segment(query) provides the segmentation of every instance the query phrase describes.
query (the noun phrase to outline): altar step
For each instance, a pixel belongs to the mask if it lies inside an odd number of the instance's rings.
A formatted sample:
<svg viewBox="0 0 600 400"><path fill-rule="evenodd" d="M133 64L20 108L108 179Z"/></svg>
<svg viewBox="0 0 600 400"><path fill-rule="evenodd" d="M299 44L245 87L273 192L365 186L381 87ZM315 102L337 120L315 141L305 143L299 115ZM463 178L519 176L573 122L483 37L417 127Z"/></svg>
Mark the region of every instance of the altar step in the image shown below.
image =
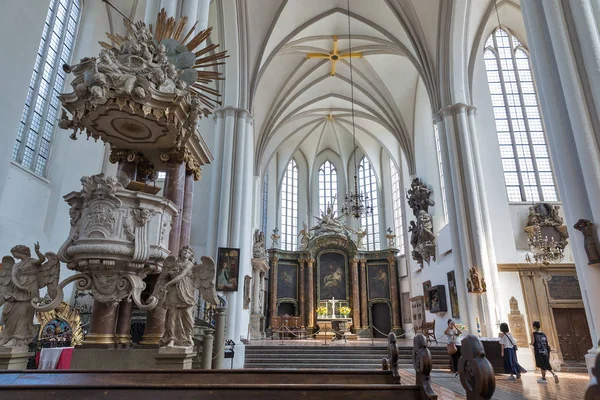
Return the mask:
<svg viewBox="0 0 600 400"><path fill-rule="evenodd" d="M320 369L337 370L346 369L380 370L382 366L382 359L388 355L386 346L354 345L326 345L315 342L314 346L274 345L249 345L245 347L245 359L244 368L277 369ZM434 347L430 349L435 369L449 369L449 357L446 353L445 347ZM400 347L400 364L402 368L409 369L413 368L411 356L412 347Z"/></svg>

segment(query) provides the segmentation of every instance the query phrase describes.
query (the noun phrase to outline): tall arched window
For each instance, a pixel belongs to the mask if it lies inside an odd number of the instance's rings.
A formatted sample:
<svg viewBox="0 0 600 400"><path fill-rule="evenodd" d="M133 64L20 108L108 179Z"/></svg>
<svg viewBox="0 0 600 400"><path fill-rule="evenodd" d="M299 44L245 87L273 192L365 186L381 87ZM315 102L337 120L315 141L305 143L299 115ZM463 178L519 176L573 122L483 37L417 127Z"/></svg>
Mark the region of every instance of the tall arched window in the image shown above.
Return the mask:
<svg viewBox="0 0 600 400"><path fill-rule="evenodd" d="M441 150L438 127L437 125L434 125L434 135L436 146L437 157L440 181L440 185L442 198L442 204L443 208L444 216L446 223L449 221L448 214L448 210L444 178L442 159Z"/></svg>
<svg viewBox="0 0 600 400"><path fill-rule="evenodd" d="M373 212L372 215L360 217L361 229L367 229L366 242L367 250L380 250L379 216L378 197L377 183L375 174L368 159L364 156L360 162L358 172L358 178L359 190L368 197L373 208Z"/></svg>
<svg viewBox="0 0 600 400"><path fill-rule="evenodd" d="M503 29L497 29L487 40L484 52L485 63L494 112L508 198L510 202L533 201L558 201L554 178L547 148L528 52L515 36Z"/></svg>
<svg viewBox="0 0 600 400"><path fill-rule="evenodd" d="M50 155L53 133L60 105L57 97L63 89L66 75L61 66L66 63L70 63L80 12L80 0L51 0L44 26L28 91L15 145L13 150L12 159L28 169L39 175L46 176L47 162Z"/></svg>
<svg viewBox="0 0 600 400"><path fill-rule="evenodd" d="M396 245L400 250L400 254L404 254L404 245L402 211L401 205L403 199L400 182L400 177L397 169L392 161L390 159L390 168L392 188L392 192L394 223L396 239Z"/></svg>
<svg viewBox="0 0 600 400"><path fill-rule="evenodd" d="M297 247L298 205L298 169L295 161L293 158L288 164L282 183L281 196L281 242L283 250L288 250L295 251Z"/></svg>
<svg viewBox="0 0 600 400"><path fill-rule="evenodd" d="M328 160L323 163L319 169L319 209L325 212L328 205L332 204L337 194L337 171L335 166Z"/></svg>
<svg viewBox="0 0 600 400"><path fill-rule="evenodd" d="M268 174L265 174L264 180L263 183L263 188L262 211L261 231L265 234L266 237L267 232L267 228L268 206Z"/></svg>

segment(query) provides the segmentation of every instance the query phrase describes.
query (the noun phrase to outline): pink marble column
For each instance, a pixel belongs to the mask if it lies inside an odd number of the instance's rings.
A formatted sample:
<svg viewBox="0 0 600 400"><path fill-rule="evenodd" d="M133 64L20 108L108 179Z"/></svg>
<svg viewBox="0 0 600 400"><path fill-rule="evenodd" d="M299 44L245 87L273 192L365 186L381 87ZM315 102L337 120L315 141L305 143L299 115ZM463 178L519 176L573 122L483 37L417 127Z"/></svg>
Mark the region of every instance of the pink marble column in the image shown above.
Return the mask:
<svg viewBox="0 0 600 400"><path fill-rule="evenodd" d="M270 311L271 321L269 321L269 326L272 326L272 318L278 315L277 310L277 282L276 282L278 262L278 257L274 254L271 259L270 290Z"/></svg>
<svg viewBox="0 0 600 400"><path fill-rule="evenodd" d="M133 303L126 298L120 301L119 307L117 324L115 337L118 344L127 346L131 345L131 337L130 333L131 327L131 318Z"/></svg>
<svg viewBox="0 0 600 400"><path fill-rule="evenodd" d="M359 327L360 323L360 296L358 270L358 259L354 258L350 260L351 266L351 282L352 304L352 312L353 324L355 329Z"/></svg>
<svg viewBox="0 0 600 400"><path fill-rule="evenodd" d="M185 182L183 204L182 210L181 225L181 232L179 246L182 247L190 245L191 233L192 211L193 196L194 184L194 174L187 172L185 176Z"/></svg>
<svg viewBox="0 0 600 400"><path fill-rule="evenodd" d="M299 314L302 328L306 326L306 317L305 294L305 279L304 275L305 269L305 260L300 258L299 263L299 271L298 275L299 283Z"/></svg>
<svg viewBox="0 0 600 400"><path fill-rule="evenodd" d="M368 319L367 293L367 287L366 264L366 260L361 258L360 263L361 287L360 299L361 305L361 326L364 330L369 326Z"/></svg>
<svg viewBox="0 0 600 400"><path fill-rule="evenodd" d="M174 218L169 238L169 249L172 255L178 256L180 248L180 242L182 214L184 199L185 177L185 163L172 160L167 163L164 197L172 201L176 206L178 210L178 215ZM146 324L144 335L140 344L154 346L158 345L159 341L163 334L166 317L166 309L162 307L158 306L147 313ZM148 293L151 293L158 277L157 275L151 275L146 280Z"/></svg>
<svg viewBox="0 0 600 400"><path fill-rule="evenodd" d="M396 256L392 253L388 258L390 274L390 284L392 316L392 330L401 329L399 317L400 313L398 288L397 267L397 261Z"/></svg>
<svg viewBox="0 0 600 400"><path fill-rule="evenodd" d="M183 208L184 204L185 174L185 163L172 160L167 163L164 197L172 201L178 209L178 214L174 219L169 238L169 249L172 255L177 255L181 247L180 244Z"/></svg>
<svg viewBox="0 0 600 400"><path fill-rule="evenodd" d="M315 312L314 295L315 297L314 290L314 264L315 260L310 258L307 262L308 267L307 272L308 280L307 284L308 312L308 328L315 328Z"/></svg>
<svg viewBox="0 0 600 400"><path fill-rule="evenodd" d="M94 300L90 330L84 341L83 345L87 347L98 347L113 348L115 345L115 332L118 307L110 305Z"/></svg>

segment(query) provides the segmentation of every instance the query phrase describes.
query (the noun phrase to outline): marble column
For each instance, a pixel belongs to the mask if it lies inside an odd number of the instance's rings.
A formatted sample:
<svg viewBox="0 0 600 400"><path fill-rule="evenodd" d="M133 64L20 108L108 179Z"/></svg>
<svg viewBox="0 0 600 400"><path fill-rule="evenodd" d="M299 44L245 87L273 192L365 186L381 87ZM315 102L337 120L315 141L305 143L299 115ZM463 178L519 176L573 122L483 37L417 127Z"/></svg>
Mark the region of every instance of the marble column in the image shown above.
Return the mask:
<svg viewBox="0 0 600 400"><path fill-rule="evenodd" d="M215 332L211 329L204 329L203 336L203 344L201 366L202 369L211 369L212 364L214 337L211 333Z"/></svg>
<svg viewBox="0 0 600 400"><path fill-rule="evenodd" d="M110 305L94 300L92 316L91 317L91 324L89 332L83 344L86 347L93 347L114 348L116 343L115 336L115 332L118 307Z"/></svg>
<svg viewBox="0 0 600 400"><path fill-rule="evenodd" d="M272 318L278 315L277 308L277 280L278 258L275 254L271 258L271 262L270 285L270 294L269 292L270 300L270 311L271 321L269 321L269 326L272 326Z"/></svg>
<svg viewBox="0 0 600 400"><path fill-rule="evenodd" d="M353 324L356 330L359 327L361 319L360 318L360 297L358 270L358 259L353 257L350 261L351 267L351 280L352 302L352 312Z"/></svg>
<svg viewBox="0 0 600 400"><path fill-rule="evenodd" d="M308 328L315 328L315 315L316 311L315 307L314 278L314 264L315 260L311 258L307 260L307 284L308 312L308 316L307 320Z"/></svg>
<svg viewBox="0 0 600 400"><path fill-rule="evenodd" d="M169 238L169 249L172 255L178 256L180 248L180 242L182 214L184 199L185 177L185 163L175 160L171 160L167 162L164 197L172 201L179 211L177 216L173 220L172 227ZM164 332L164 327L166 316L166 309L157 305L154 309L147 312L146 324L144 334L140 344L155 346L157 345ZM147 292L151 293L159 275L151 275L146 280L147 288Z"/></svg>
<svg viewBox="0 0 600 400"><path fill-rule="evenodd" d="M306 314L305 291L305 259L301 258L299 261L299 269L298 273L299 287L299 314L302 328L306 326Z"/></svg>
<svg viewBox="0 0 600 400"><path fill-rule="evenodd" d="M392 253L388 258L390 275L389 279L390 279L391 304L392 314L392 331L396 331L402 328L399 317L400 315L398 283L397 270L397 260L396 255Z"/></svg>
<svg viewBox="0 0 600 400"><path fill-rule="evenodd" d="M221 369L223 366L224 354L225 328L227 312L227 308L223 307L217 307L215 314L215 341L213 347L213 352L212 369Z"/></svg>
<svg viewBox="0 0 600 400"><path fill-rule="evenodd" d="M589 371L598 350L597 345L600 333L600 267L588 265L582 233L572 227L581 218L590 220L595 223L596 233L600 233L600 208L597 204L600 194L600 117L598 92L600 88L600 63L598 59L600 48L600 34L597 28L598 22L594 12L595 2L588 0L561 1L555 0L522 2L521 6L531 54L531 62L536 82L549 147L569 235L569 239L575 263L593 346L586 358Z"/></svg>
<svg viewBox="0 0 600 400"><path fill-rule="evenodd" d="M128 348L131 344L131 316L132 314L133 302L129 299L126 298L120 301L119 307L115 338L118 344L127 346Z"/></svg>
<svg viewBox="0 0 600 400"><path fill-rule="evenodd" d="M190 245L190 241L192 221L193 194L195 181L194 180L194 174L186 171L185 177L184 194L182 210L181 225L181 230L180 237L179 248Z"/></svg>
<svg viewBox="0 0 600 400"><path fill-rule="evenodd" d="M361 320L361 329L367 329L369 325L368 316L367 291L366 261L363 257L360 261L360 279L361 283L360 298Z"/></svg>

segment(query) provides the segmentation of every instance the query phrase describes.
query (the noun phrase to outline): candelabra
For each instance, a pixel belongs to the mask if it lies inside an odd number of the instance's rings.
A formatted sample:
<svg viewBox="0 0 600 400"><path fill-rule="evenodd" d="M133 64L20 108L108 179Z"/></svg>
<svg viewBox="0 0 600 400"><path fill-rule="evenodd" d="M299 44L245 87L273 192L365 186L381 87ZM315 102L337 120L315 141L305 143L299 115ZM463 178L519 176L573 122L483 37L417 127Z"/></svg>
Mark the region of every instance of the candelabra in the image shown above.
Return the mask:
<svg viewBox="0 0 600 400"><path fill-rule="evenodd" d="M543 235L540 225L536 224L534 227L533 232L530 232L528 238L528 243L533 255L526 254L526 261L531 264L543 265L545 266L552 264L560 263L564 258L564 245L555 241L554 237L548 238L548 236Z"/></svg>
<svg viewBox="0 0 600 400"><path fill-rule="evenodd" d="M344 203L342 204L341 211L342 214L351 215L358 219L364 216L368 216L373 214L373 208L369 200L369 197L359 191L358 186L357 178L358 177L354 176L354 190L347 194L346 194Z"/></svg>

